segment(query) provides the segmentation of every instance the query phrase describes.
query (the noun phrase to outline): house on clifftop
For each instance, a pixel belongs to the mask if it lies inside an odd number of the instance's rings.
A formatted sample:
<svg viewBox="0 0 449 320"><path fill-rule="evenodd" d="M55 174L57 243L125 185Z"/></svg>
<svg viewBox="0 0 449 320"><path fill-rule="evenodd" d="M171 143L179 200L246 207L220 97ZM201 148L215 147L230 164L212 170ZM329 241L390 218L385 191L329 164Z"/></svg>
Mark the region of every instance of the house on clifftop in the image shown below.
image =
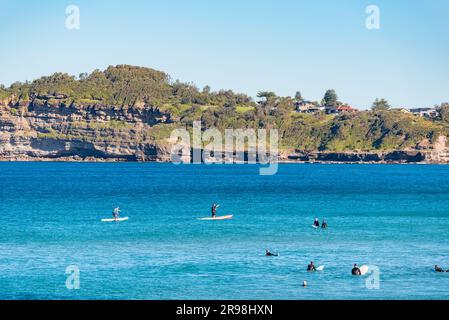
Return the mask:
<svg viewBox="0 0 449 320"><path fill-rule="evenodd" d="M417 116L433 119L439 116L439 111L435 108L417 108L413 109L410 109L410 112Z"/></svg>
<svg viewBox="0 0 449 320"><path fill-rule="evenodd" d="M317 104L310 102L312 101L308 101L302 100L304 101L299 101L295 102L296 111L300 113L314 113L322 111L326 110L324 109L326 108L317 105Z"/></svg>

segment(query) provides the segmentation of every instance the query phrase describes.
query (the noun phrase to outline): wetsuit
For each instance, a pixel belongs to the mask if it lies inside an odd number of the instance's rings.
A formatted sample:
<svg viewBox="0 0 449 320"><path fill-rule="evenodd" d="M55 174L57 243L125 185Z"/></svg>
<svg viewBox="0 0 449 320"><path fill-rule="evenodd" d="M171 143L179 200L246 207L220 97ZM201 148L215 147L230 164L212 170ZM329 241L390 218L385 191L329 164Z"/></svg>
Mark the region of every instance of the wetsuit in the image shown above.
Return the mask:
<svg viewBox="0 0 449 320"><path fill-rule="evenodd" d="M361 275L361 271L358 267L354 267L352 270L352 275L357 275L357 276Z"/></svg>
<svg viewBox="0 0 449 320"><path fill-rule="evenodd" d="M440 267L436 266L435 269L436 272L446 272Z"/></svg>
<svg viewBox="0 0 449 320"><path fill-rule="evenodd" d="M309 264L307 270L307 271L312 272L312 271L316 271L316 269L315 265L311 264Z"/></svg>

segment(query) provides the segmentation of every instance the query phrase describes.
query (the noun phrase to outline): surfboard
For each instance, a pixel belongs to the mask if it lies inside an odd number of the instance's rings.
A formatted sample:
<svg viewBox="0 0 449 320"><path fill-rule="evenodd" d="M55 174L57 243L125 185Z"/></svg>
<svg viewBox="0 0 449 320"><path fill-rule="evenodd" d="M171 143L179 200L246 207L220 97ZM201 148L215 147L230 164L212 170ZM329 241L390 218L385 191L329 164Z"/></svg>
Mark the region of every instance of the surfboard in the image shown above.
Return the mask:
<svg viewBox="0 0 449 320"><path fill-rule="evenodd" d="M222 220L228 220L233 219L233 215L228 215L224 216L217 216L213 218L212 217L200 218L197 220L204 221L212 221L219 220L217 221Z"/></svg>
<svg viewBox="0 0 449 320"><path fill-rule="evenodd" d="M361 275L364 275L368 273L369 269L370 268L366 265L364 265L360 267Z"/></svg>
<svg viewBox="0 0 449 320"><path fill-rule="evenodd" d="M105 219L100 220L103 222L121 222L129 220L129 217L122 217L124 218L120 218L114 219L116 218Z"/></svg>
<svg viewBox="0 0 449 320"><path fill-rule="evenodd" d="M317 229L321 228L320 227L313 225L312 224L312 228Z"/></svg>
<svg viewBox="0 0 449 320"><path fill-rule="evenodd" d="M324 265L320 266L315 269L318 271L323 271L325 267Z"/></svg>

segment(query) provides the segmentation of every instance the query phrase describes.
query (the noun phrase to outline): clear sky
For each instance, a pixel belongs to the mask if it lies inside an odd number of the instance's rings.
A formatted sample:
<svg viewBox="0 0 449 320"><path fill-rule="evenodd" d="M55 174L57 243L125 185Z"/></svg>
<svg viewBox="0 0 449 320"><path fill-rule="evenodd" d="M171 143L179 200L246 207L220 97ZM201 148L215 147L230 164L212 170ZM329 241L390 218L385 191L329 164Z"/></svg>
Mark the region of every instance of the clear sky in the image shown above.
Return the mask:
<svg viewBox="0 0 449 320"><path fill-rule="evenodd" d="M103 69L109 65L128 64L151 67L167 72L175 79L193 82L201 87L207 84L214 89L231 89L254 96L261 90L275 91L278 95L293 95L299 89L307 99L321 100L326 89L332 88L336 90L341 100L362 109L369 107L376 97L384 97L395 106L418 107L449 101L449 0L443 0L219 0L126 0L121 1L107 0L0 0L0 83L8 85L12 82L30 80L59 71L76 75L96 69ZM365 27L366 7L373 4L380 8L380 30L369 30ZM68 5L77 5L80 9L80 30L68 30L65 25L66 15L65 10Z"/></svg>

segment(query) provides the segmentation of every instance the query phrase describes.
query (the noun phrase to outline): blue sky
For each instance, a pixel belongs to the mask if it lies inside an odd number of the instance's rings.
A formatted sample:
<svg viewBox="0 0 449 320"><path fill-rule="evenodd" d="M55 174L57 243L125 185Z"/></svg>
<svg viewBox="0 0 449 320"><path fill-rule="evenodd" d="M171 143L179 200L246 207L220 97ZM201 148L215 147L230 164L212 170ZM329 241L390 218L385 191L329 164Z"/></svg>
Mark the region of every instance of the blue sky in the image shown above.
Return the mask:
<svg viewBox="0 0 449 320"><path fill-rule="evenodd" d="M209 84L214 89L231 89L255 96L260 89L274 91L280 95L293 95L299 89L306 98L320 101L326 89L336 89L340 99L362 109L369 107L376 97L385 97L395 106L421 107L449 101L449 0L371 0L313 0L148 0L144 1L82 0L62 1L0 0L0 83L8 85L12 82L30 80L59 71L75 74L105 68L109 65L130 64L150 67L165 71L175 79L194 82L200 87ZM79 6L81 14L81 29L69 31L65 26L65 8L71 4ZM366 6L374 4L380 8L381 30L365 29Z"/></svg>

